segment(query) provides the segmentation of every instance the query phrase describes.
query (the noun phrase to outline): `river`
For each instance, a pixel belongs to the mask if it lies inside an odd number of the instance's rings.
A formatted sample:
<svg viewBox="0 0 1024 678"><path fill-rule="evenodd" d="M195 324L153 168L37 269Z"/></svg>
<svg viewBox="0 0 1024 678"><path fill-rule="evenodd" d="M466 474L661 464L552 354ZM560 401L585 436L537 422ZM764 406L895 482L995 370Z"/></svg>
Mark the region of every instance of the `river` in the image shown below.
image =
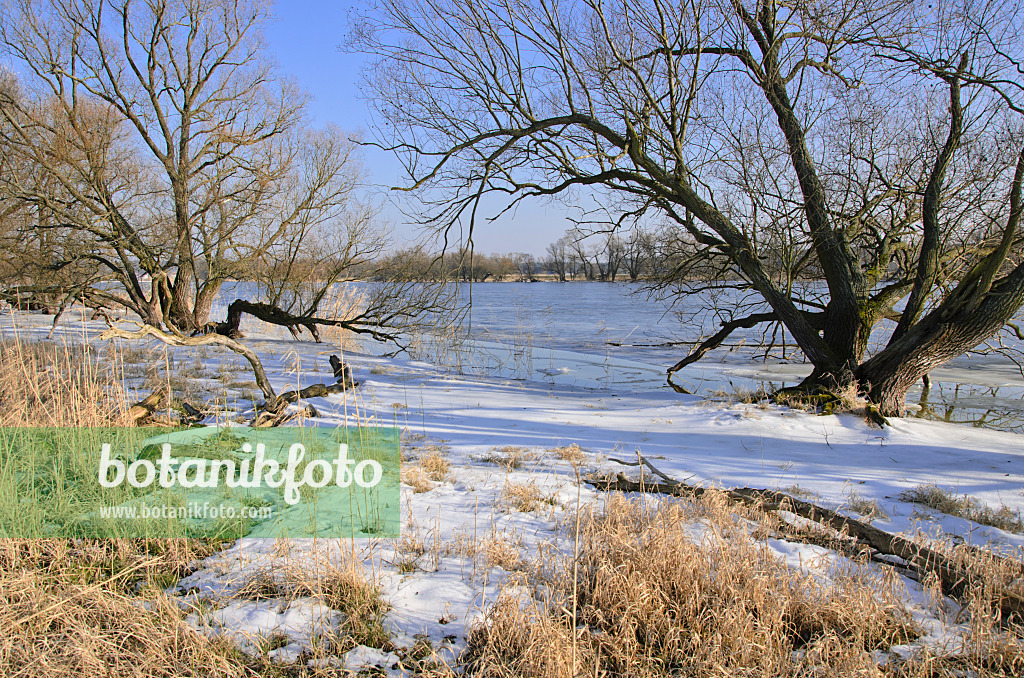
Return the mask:
<svg viewBox="0 0 1024 678"><path fill-rule="evenodd" d="M608 388L633 391L670 388L665 379L665 369L687 354L692 344L718 329L715 315L693 312L706 303L706 297L684 300L675 309L666 301L648 297L638 285L575 282L567 283L479 283L461 290L464 300L473 302L466 323L472 341L444 342L420 353L424 357L462 371L516 379L536 379L588 388ZM1003 354L967 354L932 372L931 390L923 395L919 386L907 397L913 415L1024 433L1024 378L1018 365ZM700 395L770 388L797 383L811 369L791 343L765 354L760 328L736 332L724 346L676 374L675 383Z"/></svg>

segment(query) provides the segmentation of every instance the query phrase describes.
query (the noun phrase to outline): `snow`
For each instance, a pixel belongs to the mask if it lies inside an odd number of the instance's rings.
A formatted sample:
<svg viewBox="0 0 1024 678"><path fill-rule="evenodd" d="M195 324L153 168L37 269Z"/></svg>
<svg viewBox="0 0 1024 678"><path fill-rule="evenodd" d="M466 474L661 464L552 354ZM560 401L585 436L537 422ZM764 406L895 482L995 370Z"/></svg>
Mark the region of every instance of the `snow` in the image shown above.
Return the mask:
<svg viewBox="0 0 1024 678"><path fill-rule="evenodd" d="M774 406L714 402L665 390L590 387L585 380L554 379L570 372L567 361L536 369L545 378L535 381L452 374L423 362L348 352L343 356L361 385L356 391L312 400L321 417L306 423L328 426L377 423L405 430L404 452L416 457L429 447L445 450L452 464L447 481L434 482L431 491L418 493L403 484L403 538L421 540L425 549L410 568L399 568L401 545L397 540L306 540L283 547L273 540L243 539L203 563L201 568L171 588L197 626L236 637L251 650L253 638L285 633L289 643L273 652L283 659L297 657L302 648L335 622L337 613L312 600L241 600L230 597L248 577L291 563L350 557L354 549L369 573L377 579L390 606L386 621L394 643L401 648L424 638L452 657L464 646L468 631L511 578L508 572L465 553L458 546L490 538L504 540L528 559L545 546L568 548L558 523L575 504L600 501L601 494L577 482L577 472L620 471L635 473L612 460L634 461L640 453L667 475L693 483L725 487L758 487L812 493L815 503L842 510L853 496L876 501L889 517L872 523L887 531L937 530L954 540L1009 549L1024 547L1024 536L938 514L900 500L901 492L929 482L993 506L1024 510L1024 437L1018 434L917 419L894 419L890 428L878 429L856 415L818 416ZM326 380L330 346L253 336L248 343L261 355L279 391ZM791 566L826 576L843 558L820 547L771 539L764 545ZM954 615L941 619L917 583L905 579L911 612L927 633L922 642L943 644L956 637ZM533 485L550 502L536 511L519 512L501 498L507 484ZM393 666L395 656L361 645L346 655L345 667ZM484 460L506 445L526 448L536 456L512 471ZM581 469L555 458L545 450L575 442L588 453ZM62 326L69 342L96 335L101 326L82 322ZM30 326L19 317L20 335L45 335L49 324ZM211 350L209 361L233 360L233 354ZM0 327L12 332L10 317Z"/></svg>

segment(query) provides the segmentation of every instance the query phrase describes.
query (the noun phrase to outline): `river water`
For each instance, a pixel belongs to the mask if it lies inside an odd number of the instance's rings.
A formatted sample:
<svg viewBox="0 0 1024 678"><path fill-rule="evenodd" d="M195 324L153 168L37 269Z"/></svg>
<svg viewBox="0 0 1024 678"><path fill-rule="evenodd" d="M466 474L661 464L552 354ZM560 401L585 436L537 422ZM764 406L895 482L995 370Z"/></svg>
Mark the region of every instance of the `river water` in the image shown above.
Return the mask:
<svg viewBox="0 0 1024 678"><path fill-rule="evenodd" d="M444 350L425 351L422 357L450 365L457 370L515 379L537 379L583 387L638 391L670 388L665 379L666 369L687 354L694 343L718 329L714 315L692 313L702 302L698 299L685 302L690 305L674 308L666 301L649 298L638 285L574 282L568 283L477 283L461 292L473 304L465 323L472 341L452 343ZM1001 354L968 354L933 372L931 389L924 395L918 386L907 396L912 412L919 416L1024 433L1024 378L1015 362ZM691 392L703 394L773 388L796 383L811 370L791 345L777 348L765 356L760 328L737 331L725 345L677 373L672 381Z"/></svg>

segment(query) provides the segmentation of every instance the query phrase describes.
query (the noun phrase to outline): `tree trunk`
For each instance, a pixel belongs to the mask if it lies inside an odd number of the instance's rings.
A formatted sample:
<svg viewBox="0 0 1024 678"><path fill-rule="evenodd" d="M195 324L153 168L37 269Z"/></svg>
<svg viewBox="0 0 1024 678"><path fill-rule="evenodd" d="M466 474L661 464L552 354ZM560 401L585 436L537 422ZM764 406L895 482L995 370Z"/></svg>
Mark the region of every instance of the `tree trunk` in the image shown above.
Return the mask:
<svg viewBox="0 0 1024 678"><path fill-rule="evenodd" d="M923 347L909 354L899 355L895 354L887 355L882 361L873 363L869 369L859 369L861 387L867 394L868 400L876 405L883 416L904 416L906 409L906 396L908 391L918 380L932 369L946 361L930 355L927 348Z"/></svg>
<svg viewBox="0 0 1024 678"><path fill-rule="evenodd" d="M202 285L196 296L196 301L193 315L197 327L202 327L206 325L209 320L210 312L214 301L218 295L222 286L221 281L210 281Z"/></svg>
<svg viewBox="0 0 1024 678"><path fill-rule="evenodd" d="M906 333L857 368L856 375L862 390L871 402L877 404L882 416L902 416L906 409L906 393L913 384L933 369L966 352L995 335L1024 304L1024 265L1020 265L976 302L960 302L970 291L961 294L952 293L944 303L930 313Z"/></svg>

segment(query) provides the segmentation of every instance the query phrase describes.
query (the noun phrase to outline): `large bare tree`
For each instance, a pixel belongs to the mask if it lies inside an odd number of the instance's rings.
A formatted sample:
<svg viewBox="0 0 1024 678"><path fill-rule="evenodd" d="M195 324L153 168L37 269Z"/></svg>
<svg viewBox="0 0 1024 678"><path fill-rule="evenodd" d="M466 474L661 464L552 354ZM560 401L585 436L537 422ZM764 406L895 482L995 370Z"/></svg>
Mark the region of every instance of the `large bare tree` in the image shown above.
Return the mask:
<svg viewBox="0 0 1024 678"><path fill-rule="evenodd" d="M19 233L9 251L31 266L5 281L5 293L14 300L57 292L100 308L115 306L132 310L149 328L144 332L181 344L198 334L220 334L221 342L250 357L234 344L243 312L298 331L306 329L319 341L318 327L330 324L383 339L396 338L405 322L427 313L440 298L420 285L376 286L360 310L342 318L322 314L321 303L336 282L349 277L385 247L385 233L374 224L374 209L359 198L362 178L356 144L335 128L310 130L304 112L307 99L267 58L259 29L268 18L266 3L248 0L12 0L0 9L0 52L15 69L0 93L0 141L4 167L0 187L5 229ZM228 306L227 317L211 323L211 309L227 280L258 283ZM57 282L54 271L77 272ZM266 378L260 379L265 395L273 395Z"/></svg>
<svg viewBox="0 0 1024 678"><path fill-rule="evenodd" d="M591 190L624 221L660 214L729 281L757 294L763 306L751 315L739 314L689 357L695 360L737 327L782 323L814 367L803 388L835 390L854 384L888 416L904 412L906 390L929 371L998 333L1024 303L1024 268L1019 253L1024 138L1021 122L1021 9L1011 0L839 0L832 2L757 0L380 0L355 23L352 45L375 57L367 76L382 118L378 141L404 155L412 182L407 188L423 191L427 222L442 230L474 217L484 195L502 195L513 205L533 196L576 195Z"/></svg>

